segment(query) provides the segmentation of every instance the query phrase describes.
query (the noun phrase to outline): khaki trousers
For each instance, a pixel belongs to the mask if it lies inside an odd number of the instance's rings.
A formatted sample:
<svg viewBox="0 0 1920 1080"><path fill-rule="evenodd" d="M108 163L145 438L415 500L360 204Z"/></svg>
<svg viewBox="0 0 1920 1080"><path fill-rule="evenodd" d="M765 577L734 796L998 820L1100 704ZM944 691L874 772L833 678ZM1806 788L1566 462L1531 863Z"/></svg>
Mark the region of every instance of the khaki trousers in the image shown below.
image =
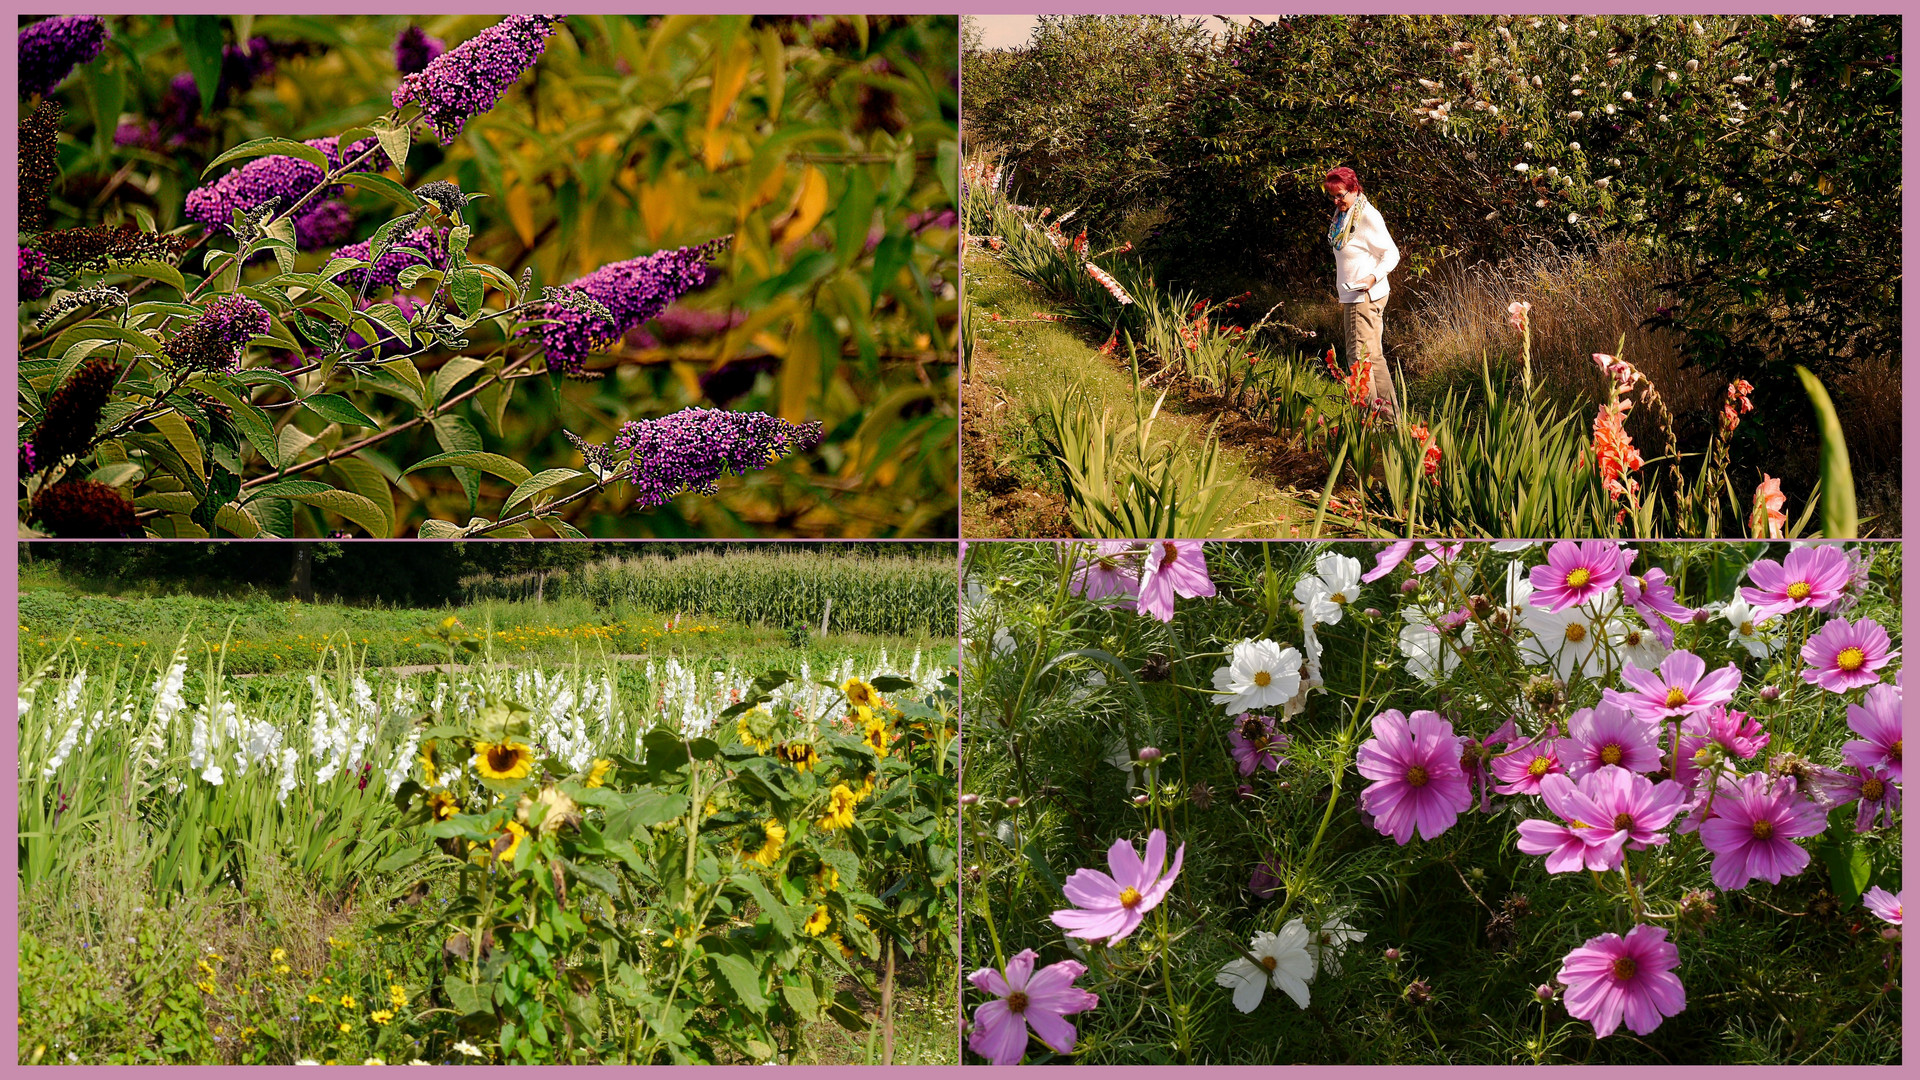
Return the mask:
<svg viewBox="0 0 1920 1080"><path fill-rule="evenodd" d="M1383 313L1387 299L1377 301L1367 300L1341 304L1341 325L1349 369L1364 359L1372 359L1370 401L1384 401L1389 416L1397 412L1391 373L1386 363L1382 346Z"/></svg>

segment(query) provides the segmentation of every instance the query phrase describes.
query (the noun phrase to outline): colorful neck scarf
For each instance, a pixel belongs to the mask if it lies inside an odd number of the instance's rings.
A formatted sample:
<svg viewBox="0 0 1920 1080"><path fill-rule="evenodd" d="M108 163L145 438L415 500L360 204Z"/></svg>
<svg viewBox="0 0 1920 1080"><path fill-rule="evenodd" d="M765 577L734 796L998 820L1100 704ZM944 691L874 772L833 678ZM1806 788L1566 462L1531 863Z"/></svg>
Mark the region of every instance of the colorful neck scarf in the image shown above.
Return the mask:
<svg viewBox="0 0 1920 1080"><path fill-rule="evenodd" d="M1331 224L1328 231L1328 240L1334 250L1342 250L1350 237L1359 216L1368 204L1365 195L1361 194L1357 197L1353 206L1348 210L1337 216Z"/></svg>

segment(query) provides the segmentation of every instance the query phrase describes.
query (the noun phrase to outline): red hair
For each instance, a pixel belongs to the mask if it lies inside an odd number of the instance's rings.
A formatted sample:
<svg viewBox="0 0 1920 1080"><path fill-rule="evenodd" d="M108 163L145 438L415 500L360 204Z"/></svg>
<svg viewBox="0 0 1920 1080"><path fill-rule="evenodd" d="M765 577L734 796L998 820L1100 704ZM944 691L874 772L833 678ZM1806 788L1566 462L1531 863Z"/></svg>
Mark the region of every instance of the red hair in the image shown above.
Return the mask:
<svg viewBox="0 0 1920 1080"><path fill-rule="evenodd" d="M1348 167L1342 166L1330 170L1326 175L1323 181L1323 185L1339 184L1346 190L1358 193L1364 191L1355 171Z"/></svg>

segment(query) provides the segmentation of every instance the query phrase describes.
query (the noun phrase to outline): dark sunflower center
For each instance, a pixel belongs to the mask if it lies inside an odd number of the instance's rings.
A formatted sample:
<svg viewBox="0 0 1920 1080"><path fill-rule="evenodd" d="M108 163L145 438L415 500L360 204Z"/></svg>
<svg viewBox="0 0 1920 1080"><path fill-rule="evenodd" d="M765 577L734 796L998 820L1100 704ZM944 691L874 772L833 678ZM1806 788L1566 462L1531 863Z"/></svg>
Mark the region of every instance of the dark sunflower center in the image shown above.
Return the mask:
<svg viewBox="0 0 1920 1080"><path fill-rule="evenodd" d="M518 748L507 744L496 744L489 750L488 757L489 766L496 772L506 772L512 770L518 763L520 754Z"/></svg>

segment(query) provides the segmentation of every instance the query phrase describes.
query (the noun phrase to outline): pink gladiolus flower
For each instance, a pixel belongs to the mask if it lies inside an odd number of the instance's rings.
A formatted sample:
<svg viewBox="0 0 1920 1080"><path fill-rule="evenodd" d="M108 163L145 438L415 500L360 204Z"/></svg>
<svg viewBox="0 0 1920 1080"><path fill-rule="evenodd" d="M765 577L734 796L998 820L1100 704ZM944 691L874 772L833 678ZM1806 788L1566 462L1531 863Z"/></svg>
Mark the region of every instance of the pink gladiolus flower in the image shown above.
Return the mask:
<svg viewBox="0 0 1920 1080"><path fill-rule="evenodd" d="M1852 577L1853 566L1843 550L1834 545L1817 545L1797 549L1789 553L1782 564L1766 559L1758 560L1749 567L1748 576L1754 585L1742 588L1741 595L1755 608L1756 622L1801 607L1824 608L1841 598Z"/></svg>
<svg viewBox="0 0 1920 1080"><path fill-rule="evenodd" d="M1148 837L1144 862L1129 840L1117 839L1107 854L1112 875L1088 868L1077 869L1064 885L1064 894L1077 907L1053 911L1051 920L1071 937L1106 938L1111 946L1131 935L1148 912L1166 896L1179 872L1184 856L1184 844L1176 851L1170 866L1165 863L1166 834L1157 828Z"/></svg>
<svg viewBox="0 0 1920 1080"><path fill-rule="evenodd" d="M1531 308L1531 304L1523 301L1514 301L1509 304L1508 311L1508 323L1515 331L1523 331L1526 325Z"/></svg>
<svg viewBox="0 0 1920 1080"><path fill-rule="evenodd" d="M1826 828L1825 813L1818 804L1801 797L1791 776L1771 781L1764 773L1753 773L1721 786L1712 801L1712 816L1700 824L1699 833L1705 847L1716 855L1711 874L1717 886L1729 891L1740 889L1756 878L1777 884L1781 878L1798 874L1810 863L1809 854L1791 841L1820 834Z"/></svg>
<svg viewBox="0 0 1920 1080"><path fill-rule="evenodd" d="M1091 601L1097 601L1116 596L1130 596L1138 586L1139 567L1138 552L1131 541L1099 541L1094 543L1091 557L1080 561L1076 568L1072 584L1075 593Z"/></svg>
<svg viewBox="0 0 1920 1080"><path fill-rule="evenodd" d="M1868 690L1863 705L1849 705L1847 709L1848 727L1863 738L1849 741L1842 746L1843 760L1861 769L1884 768L1896 783L1903 783L1901 711L1901 687L1879 684Z"/></svg>
<svg viewBox="0 0 1920 1080"><path fill-rule="evenodd" d="M1769 476L1763 472L1763 481L1756 489L1749 519L1749 532L1750 536L1772 539L1783 539L1787 516L1784 511L1785 497L1781 489L1781 479Z"/></svg>
<svg viewBox="0 0 1920 1080"><path fill-rule="evenodd" d="M1889 634L1873 620L1864 618L1857 623L1849 623L1844 617L1836 617L1825 624L1803 647L1801 657L1809 666L1803 673L1804 681L1838 694L1857 687L1876 685L1880 680L1878 670L1900 653L1892 649Z"/></svg>
<svg viewBox="0 0 1920 1080"><path fill-rule="evenodd" d="M1145 571L1140 583L1139 612L1165 622L1172 620L1175 595L1192 599L1216 596L1216 589L1208 573L1201 541L1153 541L1148 550Z"/></svg>
<svg viewBox="0 0 1920 1080"><path fill-rule="evenodd" d="M1607 766L1618 766L1633 772L1644 773L1658 769L1661 763L1657 727L1637 718L1616 702L1603 700L1596 708L1577 710L1569 720L1569 737L1559 743L1560 756L1569 775L1578 778Z"/></svg>
<svg viewBox="0 0 1920 1080"><path fill-rule="evenodd" d="M1542 736L1524 743L1518 748L1510 747L1490 763L1491 772L1498 782L1493 790L1503 795L1539 795L1542 780L1549 775L1565 775L1565 768L1559 757L1556 727L1550 727Z"/></svg>
<svg viewBox="0 0 1920 1080"><path fill-rule="evenodd" d="M1550 613L1585 602L1600 595L1621 578L1625 565L1620 546L1612 541L1590 541L1579 542L1559 541L1549 549L1548 563L1532 568L1529 577L1535 589L1529 603Z"/></svg>
<svg viewBox="0 0 1920 1080"><path fill-rule="evenodd" d="M1741 680L1739 668L1729 664L1711 673L1706 672L1704 661L1690 651L1680 651L1665 657L1657 672L1645 671L1628 660L1619 677L1636 692L1629 694L1607 688L1602 695L1607 702L1631 712L1639 720L1655 724L1669 717L1687 716L1731 701Z"/></svg>
<svg viewBox="0 0 1920 1080"><path fill-rule="evenodd" d="M1273 717L1248 713L1240 716L1230 734L1231 751L1242 777L1251 776L1261 769L1277 771L1285 760L1276 752L1288 746L1291 738L1284 734L1275 735Z"/></svg>
<svg viewBox="0 0 1920 1080"><path fill-rule="evenodd" d="M1372 718L1374 737L1361 745L1357 757L1357 772L1374 782L1361 795L1362 808L1374 817L1375 828L1405 846L1417 830L1422 839L1433 840L1446 831L1472 803L1472 792L1460 764L1462 739L1455 735L1449 721L1433 711L1416 711L1410 719L1397 710L1387 710Z"/></svg>
<svg viewBox="0 0 1920 1080"><path fill-rule="evenodd" d="M1678 948L1667 940L1667 930L1642 924L1634 927L1624 938L1610 932L1589 940L1566 956L1556 980L1568 988L1564 1001L1569 1014L1592 1023L1596 1037L1603 1038L1617 1030L1623 1021L1637 1035L1647 1035L1660 1026L1665 1017L1677 1015L1687 1007L1684 987L1673 972L1679 965Z"/></svg>
<svg viewBox="0 0 1920 1080"><path fill-rule="evenodd" d="M1884 921L1894 926L1903 926L1902 893L1890 893L1881 887L1875 886L1862 895L1862 900L1869 911Z"/></svg>
<svg viewBox="0 0 1920 1080"><path fill-rule="evenodd" d="M1087 968L1074 959L1061 961L1034 972L1037 954L1029 948L1010 958L1005 973L986 967L969 974L969 982L977 989L995 997L975 1010L969 1047L998 1066L1019 1064L1028 1048L1028 1030L1050 1049L1061 1054L1071 1053L1077 1040L1077 1028L1063 1017L1097 1008L1099 1000L1096 994L1071 985Z"/></svg>

